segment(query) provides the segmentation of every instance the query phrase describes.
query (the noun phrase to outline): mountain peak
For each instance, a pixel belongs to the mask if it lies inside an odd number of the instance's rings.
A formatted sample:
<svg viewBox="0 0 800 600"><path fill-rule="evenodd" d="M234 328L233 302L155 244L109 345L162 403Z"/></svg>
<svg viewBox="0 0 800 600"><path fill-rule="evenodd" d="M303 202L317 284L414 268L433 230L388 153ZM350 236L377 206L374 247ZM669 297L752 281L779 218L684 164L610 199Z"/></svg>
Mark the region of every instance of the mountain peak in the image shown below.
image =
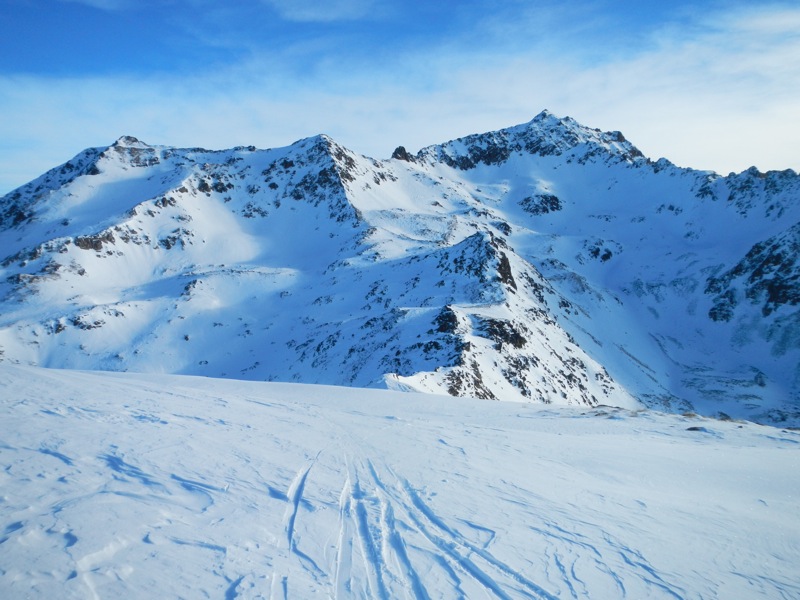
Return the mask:
<svg viewBox="0 0 800 600"><path fill-rule="evenodd" d="M569 116L559 117L545 109L526 124L511 128L507 131L531 133L549 141L562 152L573 148L581 144L586 144L601 147L614 154L619 154L629 160L642 157L642 153L626 139L620 131L612 131L604 132L599 129L585 126Z"/></svg>
<svg viewBox="0 0 800 600"><path fill-rule="evenodd" d="M643 154L618 131L604 132L583 126L571 117L561 118L544 109L529 122L500 130L468 136L421 150L419 156L435 161L441 161L459 170L469 170L481 164L494 165L505 163L513 154L526 154L540 156L560 156L572 151L574 159L585 162L596 157L605 157L618 161L633 162L643 158Z"/></svg>
<svg viewBox="0 0 800 600"><path fill-rule="evenodd" d="M324 134L308 137L284 148L215 150L151 146L131 136L83 152L0 200L0 359L63 367L178 372L197 375L352 385L398 385L431 392L552 403L644 405L759 419L765 422L800 423L798 388L800 358L798 272L800 178L793 172L759 174L755 169L730 177L671 167L668 161L647 162L621 133L593 129L545 110L526 123L433 146L412 157L400 146L391 160L377 161L353 152Z"/></svg>
<svg viewBox="0 0 800 600"><path fill-rule="evenodd" d="M530 120L527 124L549 122L560 125L566 125L597 132L600 129L586 127L570 116L560 117L548 109L544 109Z"/></svg>
<svg viewBox="0 0 800 600"><path fill-rule="evenodd" d="M151 146L143 142L136 137L127 135L123 135L114 142L110 147L118 147L129 148L133 147L140 148L150 148Z"/></svg>

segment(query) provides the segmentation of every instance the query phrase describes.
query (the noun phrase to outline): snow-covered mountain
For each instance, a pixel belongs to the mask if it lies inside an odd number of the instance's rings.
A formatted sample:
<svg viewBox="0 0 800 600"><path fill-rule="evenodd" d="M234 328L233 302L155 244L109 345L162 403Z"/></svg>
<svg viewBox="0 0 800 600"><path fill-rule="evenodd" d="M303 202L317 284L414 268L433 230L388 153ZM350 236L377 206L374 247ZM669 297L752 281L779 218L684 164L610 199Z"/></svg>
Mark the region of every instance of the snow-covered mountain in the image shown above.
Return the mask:
<svg viewBox="0 0 800 600"><path fill-rule="evenodd" d="M800 177L793 171L761 173L754 169L725 177L646 158L618 132L602 132L544 112L526 124L426 148L413 155L400 146L387 161L357 155L323 134L279 149L234 148L225 152L152 146L126 136L106 148L89 149L0 200L0 351L4 361L52 367L189 374L228 378L377 387L499 399L585 405L647 406L800 425L800 266Z"/></svg>
<svg viewBox="0 0 800 600"><path fill-rule="evenodd" d="M4 364L0 366L0 597L7 599L177 598L276 599L594 599L786 599L800 597L800 519L798 515L800 432L692 416L609 408L538 406L383 391L161 375L61 371Z"/></svg>

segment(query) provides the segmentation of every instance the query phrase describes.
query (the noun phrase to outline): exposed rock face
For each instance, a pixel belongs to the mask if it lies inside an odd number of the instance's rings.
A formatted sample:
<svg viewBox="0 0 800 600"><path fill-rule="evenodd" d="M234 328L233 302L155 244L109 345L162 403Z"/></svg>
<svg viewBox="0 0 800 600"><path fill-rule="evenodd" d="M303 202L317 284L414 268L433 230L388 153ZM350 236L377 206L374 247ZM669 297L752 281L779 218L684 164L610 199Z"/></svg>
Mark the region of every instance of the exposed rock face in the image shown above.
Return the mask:
<svg viewBox="0 0 800 600"><path fill-rule="evenodd" d="M414 157L410 155L407 151L404 146L398 146L393 152L391 158L396 160L400 160L408 162L414 162Z"/></svg>
<svg viewBox="0 0 800 600"><path fill-rule="evenodd" d="M712 319L729 321L733 318L737 304L744 299L761 308L762 316L766 317L782 307L787 309L800 303L800 265L797 260L800 255L800 222L782 233L754 245L736 265L718 277L708 277L706 292L714 295L714 304L708 314Z"/></svg>
<svg viewBox="0 0 800 600"><path fill-rule="evenodd" d="M800 178L793 172L761 173L754 169L726 177L648 160L618 132L602 132L544 112L526 124L422 149L413 156L400 146L386 162L360 156L321 135L278 149L237 148L221 151L153 146L127 136L108 147L87 150L0 200L0 359L71 368L176 372L211 376L410 389L494 399L580 404L645 405L789 423L798 421L800 398Z"/></svg>

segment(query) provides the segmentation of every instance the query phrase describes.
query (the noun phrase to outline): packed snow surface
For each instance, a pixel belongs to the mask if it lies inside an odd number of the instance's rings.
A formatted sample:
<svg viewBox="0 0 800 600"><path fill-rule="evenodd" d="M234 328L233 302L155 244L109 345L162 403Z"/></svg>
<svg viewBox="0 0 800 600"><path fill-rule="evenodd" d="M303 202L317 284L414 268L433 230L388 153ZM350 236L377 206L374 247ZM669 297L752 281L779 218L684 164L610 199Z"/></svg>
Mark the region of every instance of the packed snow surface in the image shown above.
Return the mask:
<svg viewBox="0 0 800 600"><path fill-rule="evenodd" d="M552 407L374 390L210 379L197 377L60 371L4 364L0 366L0 598L14 598L614 598L799 598L800 592L800 433L742 422L603 407Z"/></svg>

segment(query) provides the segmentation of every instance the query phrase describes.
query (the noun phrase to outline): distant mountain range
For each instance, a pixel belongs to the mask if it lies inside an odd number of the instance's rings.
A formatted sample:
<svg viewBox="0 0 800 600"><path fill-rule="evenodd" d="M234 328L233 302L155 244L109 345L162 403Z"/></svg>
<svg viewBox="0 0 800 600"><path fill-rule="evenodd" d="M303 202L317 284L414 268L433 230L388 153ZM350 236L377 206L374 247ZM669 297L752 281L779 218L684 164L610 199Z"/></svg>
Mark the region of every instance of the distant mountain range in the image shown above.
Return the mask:
<svg viewBox="0 0 800 600"><path fill-rule="evenodd" d="M567 404L638 406L800 426L800 176L793 171L761 173L754 168L725 177L648 159L619 132L602 132L544 111L526 124L425 148L413 155L400 146L387 161L355 154L323 134L270 151L244 147L221 151L151 146L128 136L107 147L89 149L0 199L0 360L58 368L177 373L229 378L391 388L483 398Z"/></svg>

